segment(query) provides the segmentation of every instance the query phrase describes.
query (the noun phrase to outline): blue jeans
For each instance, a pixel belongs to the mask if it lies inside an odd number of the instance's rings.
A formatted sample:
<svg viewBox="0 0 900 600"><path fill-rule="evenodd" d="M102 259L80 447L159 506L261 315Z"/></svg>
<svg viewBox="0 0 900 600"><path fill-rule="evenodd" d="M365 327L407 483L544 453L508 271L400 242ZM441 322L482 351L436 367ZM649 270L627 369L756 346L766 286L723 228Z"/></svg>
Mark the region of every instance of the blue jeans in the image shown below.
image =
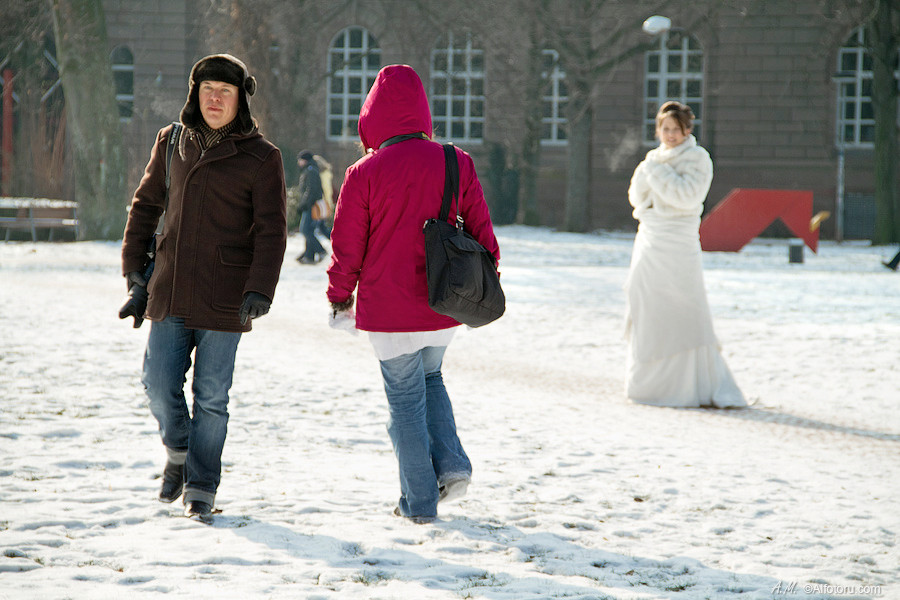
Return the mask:
<svg viewBox="0 0 900 600"><path fill-rule="evenodd" d="M158 422L163 444L171 454L186 452L184 503L197 499L213 506L221 474L221 458L227 431L229 390L231 386L236 352L241 333L223 332L185 328L183 318L169 317L162 321L152 322L144 360L142 381L148 397L151 411ZM189 414L184 392L187 372L191 366L191 352L194 351L193 408Z"/></svg>
<svg viewBox="0 0 900 600"><path fill-rule="evenodd" d="M418 351L380 362L390 414L388 429L398 461L401 493L398 505L402 516L436 517L439 492L438 487L449 480L471 476L471 464L458 438L451 403L445 388L440 369L446 347L427 347Z"/></svg>
<svg viewBox="0 0 900 600"><path fill-rule="evenodd" d="M325 238L330 239L331 235L331 229L328 224L328 219L322 219L314 222L316 223L314 231L321 233Z"/></svg>
<svg viewBox="0 0 900 600"><path fill-rule="evenodd" d="M306 247L302 257L314 260L316 254L325 254L325 249L316 237L316 230L318 229L320 221L317 221L312 218L311 209L303 212L301 217L300 230L306 241Z"/></svg>

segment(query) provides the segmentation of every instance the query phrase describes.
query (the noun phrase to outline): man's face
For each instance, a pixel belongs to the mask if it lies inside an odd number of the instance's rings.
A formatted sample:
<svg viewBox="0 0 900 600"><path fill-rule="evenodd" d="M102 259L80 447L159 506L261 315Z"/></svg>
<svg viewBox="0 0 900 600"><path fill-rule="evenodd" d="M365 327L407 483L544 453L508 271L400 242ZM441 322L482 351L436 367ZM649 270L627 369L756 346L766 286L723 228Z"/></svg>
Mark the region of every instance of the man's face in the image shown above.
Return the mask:
<svg viewBox="0 0 900 600"><path fill-rule="evenodd" d="M236 117L238 110L239 96L237 87L227 83L215 81L202 81L199 88L199 101L202 115L209 128L218 129L228 124Z"/></svg>

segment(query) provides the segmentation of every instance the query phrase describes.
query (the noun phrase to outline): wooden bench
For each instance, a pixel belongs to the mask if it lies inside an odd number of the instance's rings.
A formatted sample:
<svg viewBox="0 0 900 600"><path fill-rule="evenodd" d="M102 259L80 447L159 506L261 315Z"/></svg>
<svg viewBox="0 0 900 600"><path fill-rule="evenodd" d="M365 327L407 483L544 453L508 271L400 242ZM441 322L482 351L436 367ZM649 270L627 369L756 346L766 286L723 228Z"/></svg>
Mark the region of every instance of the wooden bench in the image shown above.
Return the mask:
<svg viewBox="0 0 900 600"><path fill-rule="evenodd" d="M49 229L48 240L52 242L54 230L59 229L68 229L73 231L77 240L79 223L77 214L78 202L40 198L22 198L0 197L0 228L5 228L5 241L9 241L10 233L14 230L30 230L32 241L38 241L38 229Z"/></svg>

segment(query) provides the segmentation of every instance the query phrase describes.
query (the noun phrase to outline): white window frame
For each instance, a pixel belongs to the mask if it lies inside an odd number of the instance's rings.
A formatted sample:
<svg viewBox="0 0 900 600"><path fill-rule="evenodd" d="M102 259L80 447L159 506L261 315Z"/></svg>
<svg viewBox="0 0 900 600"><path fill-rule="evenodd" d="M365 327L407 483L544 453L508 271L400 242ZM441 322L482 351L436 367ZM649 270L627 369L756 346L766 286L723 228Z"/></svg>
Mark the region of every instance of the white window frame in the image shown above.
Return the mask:
<svg viewBox="0 0 900 600"><path fill-rule="evenodd" d="M335 141L355 141L359 139L358 132L359 111L381 67L381 50L375 37L364 27L350 26L337 33L329 45L327 64L328 77L326 84L326 131L327 139ZM351 47L351 35L359 32L361 36L360 47ZM334 124L339 126L340 132L335 134ZM336 45L341 39L343 35L343 42L341 46Z"/></svg>
<svg viewBox="0 0 900 600"><path fill-rule="evenodd" d="M134 112L134 54L128 46L121 45L115 47L110 53L110 60L116 94L115 99L116 99L120 122L131 122ZM130 85L131 93L120 93L116 79L123 74L130 77ZM116 56L121 51L127 52L130 59L130 63L122 62L115 62ZM126 115L122 114L123 107L129 108L130 114Z"/></svg>
<svg viewBox="0 0 900 600"><path fill-rule="evenodd" d="M875 120L871 92L867 95L862 91L867 85L871 91L873 80L873 71L865 68L866 60L871 61L865 42L866 30L864 25L853 30L838 52L837 59L837 74L835 78L837 85L837 107L835 137L837 147L844 148L873 149L874 143ZM850 58L855 66L850 70L844 70L844 58ZM865 128L870 128L873 140L869 141L864 140L863 132ZM863 109L867 103L872 118L863 118ZM853 114L848 117L848 110Z"/></svg>
<svg viewBox="0 0 900 600"><path fill-rule="evenodd" d="M564 146L568 144L567 133L568 122L565 112L568 101L567 89L565 85L565 72L559 64L559 53L552 49L544 49L541 57L549 57L549 62L553 67L549 70L542 68L541 76L544 81L542 101L542 115L541 144L551 146Z"/></svg>
<svg viewBox="0 0 900 600"><path fill-rule="evenodd" d="M485 112L486 102L485 95L486 75L484 50L474 45L471 34L466 34L462 43L450 31L431 51L429 94L431 101L432 119L436 137L453 141L480 144L484 139Z"/></svg>
<svg viewBox="0 0 900 600"><path fill-rule="evenodd" d="M688 34L676 33L681 37L679 45L675 48L669 48L670 32L661 34L658 49L645 52L644 95L644 112L642 124L642 138L644 145L652 145L658 142L655 137L656 115L660 106L667 101L674 100L689 105L697 118L694 122L694 131L698 138L702 132L704 100L705 58L703 50L698 40ZM676 83L680 91L678 94L669 94L669 83ZM699 70L688 70L692 60L699 58ZM679 64L678 70L669 71L670 60L677 60ZM697 94L688 94L688 87L692 84L698 84ZM651 71L651 62L655 57L658 61L656 71ZM655 83L655 93L650 92Z"/></svg>

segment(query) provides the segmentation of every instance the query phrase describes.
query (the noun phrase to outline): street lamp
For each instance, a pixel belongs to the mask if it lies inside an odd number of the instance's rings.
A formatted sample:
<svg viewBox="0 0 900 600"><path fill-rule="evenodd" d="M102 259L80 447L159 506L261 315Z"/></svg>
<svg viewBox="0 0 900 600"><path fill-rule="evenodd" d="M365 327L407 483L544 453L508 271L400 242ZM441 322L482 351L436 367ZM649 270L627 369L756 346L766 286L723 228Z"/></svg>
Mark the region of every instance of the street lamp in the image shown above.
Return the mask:
<svg viewBox="0 0 900 600"><path fill-rule="evenodd" d="M652 35L656 35L667 32L671 29L671 19L664 16L656 15L647 18L643 23L642 28L644 32Z"/></svg>

